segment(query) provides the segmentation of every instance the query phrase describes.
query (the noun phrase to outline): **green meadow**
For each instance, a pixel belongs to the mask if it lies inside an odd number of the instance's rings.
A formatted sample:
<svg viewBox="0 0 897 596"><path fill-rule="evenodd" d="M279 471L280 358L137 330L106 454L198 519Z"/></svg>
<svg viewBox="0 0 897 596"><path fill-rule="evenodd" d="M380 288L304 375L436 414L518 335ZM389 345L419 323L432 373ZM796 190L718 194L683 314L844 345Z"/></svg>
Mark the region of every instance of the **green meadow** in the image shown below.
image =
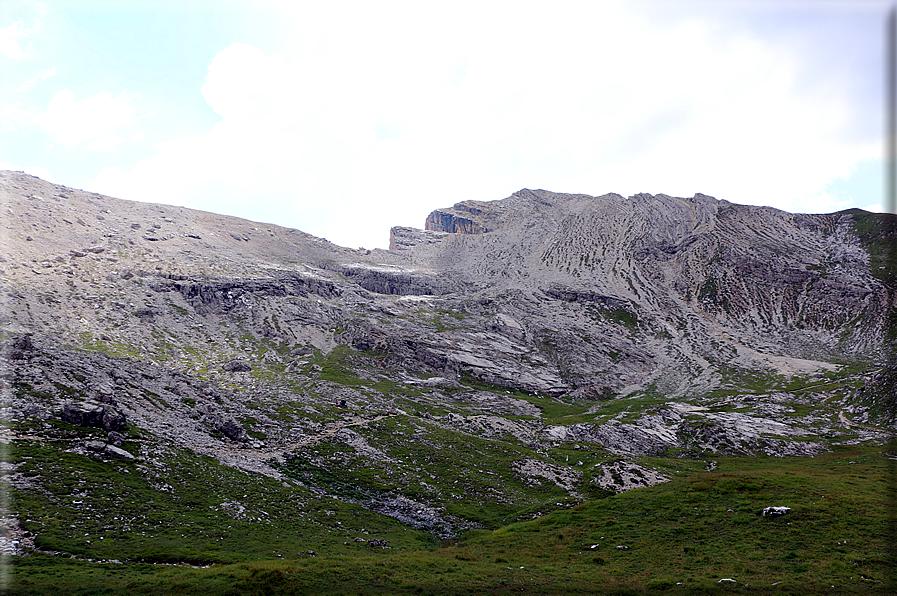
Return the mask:
<svg viewBox="0 0 897 596"><path fill-rule="evenodd" d="M893 594L896 449L871 445L838 446L813 458L740 457L709 460L679 459L670 482L577 503L556 503L556 510L531 520L503 523L508 507L482 513L483 527L444 542L356 506L315 493L302 486L244 474L193 454L159 451L153 475L137 469L150 463L89 461L53 446L17 446L7 457L24 477L41 475L44 489L15 488L12 507L23 512L21 527L37 534L36 549L55 553L4 558L3 578L8 594L200 594L204 596L248 594L672 594L734 593L747 594ZM760 514L767 506L788 506L792 511L776 518ZM370 546L371 539L385 540L388 547Z"/></svg>

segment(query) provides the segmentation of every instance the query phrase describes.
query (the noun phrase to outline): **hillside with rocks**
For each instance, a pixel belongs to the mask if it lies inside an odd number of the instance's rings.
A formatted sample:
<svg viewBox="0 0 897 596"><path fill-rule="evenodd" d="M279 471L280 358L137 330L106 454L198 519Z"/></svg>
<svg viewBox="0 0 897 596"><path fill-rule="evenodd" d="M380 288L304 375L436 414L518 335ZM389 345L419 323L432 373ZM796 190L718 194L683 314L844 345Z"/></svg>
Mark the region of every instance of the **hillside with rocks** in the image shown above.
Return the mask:
<svg viewBox="0 0 897 596"><path fill-rule="evenodd" d="M663 483L712 458L816 456L838 445L882 443L893 428L888 359L893 342L895 216L852 210L831 214L792 214L765 207L737 205L700 194L687 198L652 195L590 197L526 189L492 202L465 201L432 212L422 229L392 228L389 250L349 250L301 231L173 206L131 202L58 186L18 172L0 172L3 220L0 248L4 485L13 495L0 548L19 556L33 550L90 557L153 559L158 545L135 537L159 528L137 501L167 503L180 523L208 529L219 521L183 521L182 503L245 529L294 527L319 549L368 546L375 527L395 545L396 532L420 543L531 518L613 494ZM214 542L198 529L172 560L193 560ZM77 470L113 466L128 477L128 490ZM108 548L86 537L123 524L130 529ZM73 522L60 524L51 510Z"/></svg>

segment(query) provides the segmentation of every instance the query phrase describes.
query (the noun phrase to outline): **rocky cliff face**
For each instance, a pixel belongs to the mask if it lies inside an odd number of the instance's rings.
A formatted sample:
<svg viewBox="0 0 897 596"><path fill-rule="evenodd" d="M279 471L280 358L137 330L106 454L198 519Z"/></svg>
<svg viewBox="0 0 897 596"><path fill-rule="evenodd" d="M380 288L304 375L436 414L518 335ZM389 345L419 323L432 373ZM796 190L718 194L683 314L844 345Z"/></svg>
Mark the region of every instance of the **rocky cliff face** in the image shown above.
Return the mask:
<svg viewBox="0 0 897 596"><path fill-rule="evenodd" d="M390 229L390 236L389 251L399 251L406 250L422 243L428 243L432 244L441 240L447 232L441 231L422 230L413 228L396 226Z"/></svg>
<svg viewBox="0 0 897 596"><path fill-rule="evenodd" d="M62 421L63 412L113 407L142 441L131 455L141 461L160 445L210 456L229 466L329 495L443 536L486 521L470 512L483 501L518 511L560 498L581 499L597 490L625 490L669 477L637 459L644 456L723 454L815 454L833 442L881 439L888 420L879 398L895 306L888 248L894 236L894 217L855 211L808 216L728 203L706 196L588 196L524 190L498 202L464 202L431 213L424 230L393 228L389 251L353 251L294 230L170 206L133 203L56 186L19 173L1 172L0 185L6 217L0 266L5 407L11 420L6 442L50 445L60 427L80 446L78 425ZM96 428L76 451L90 458L115 451L96 448ZM462 455L432 472L442 450ZM578 465L557 454L576 446Z"/></svg>
<svg viewBox="0 0 897 596"><path fill-rule="evenodd" d="M567 308L583 314L589 308L630 322L633 331L638 331L641 352L649 355L654 379L671 389L684 370L711 370L718 364L765 366L787 373L789 357L826 360L849 354L857 356L874 352L884 339L888 315L893 310L893 292L885 283L884 269L871 270L869 254L857 234L858 219L871 217L854 211L827 215L795 215L768 208L735 205L699 194L692 198L640 195L626 199L618 195L593 197L526 190L476 211L486 233L478 236L450 235L438 242L404 247L413 253L416 261L473 283L486 283L497 289L539 294L571 303ZM614 384L602 371L593 369L587 375ZM576 353L566 353L563 362L577 361ZM562 346L577 346L581 343L569 338Z"/></svg>
<svg viewBox="0 0 897 596"><path fill-rule="evenodd" d="M473 201L467 201L455 204L451 209L435 210L429 214L425 221L425 231L467 234L481 234L489 230L480 221L485 204Z"/></svg>

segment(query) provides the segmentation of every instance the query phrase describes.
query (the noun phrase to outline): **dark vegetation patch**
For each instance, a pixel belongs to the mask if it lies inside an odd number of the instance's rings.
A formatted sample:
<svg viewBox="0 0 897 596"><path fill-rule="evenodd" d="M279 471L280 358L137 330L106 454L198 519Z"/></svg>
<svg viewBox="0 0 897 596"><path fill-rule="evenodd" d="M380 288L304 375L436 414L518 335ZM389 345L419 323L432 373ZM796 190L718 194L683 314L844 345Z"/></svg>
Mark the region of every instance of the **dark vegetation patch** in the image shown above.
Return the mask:
<svg viewBox="0 0 897 596"><path fill-rule="evenodd" d="M856 208L838 212L853 215L853 228L870 257L870 268L873 276L880 280L892 289L897 288L897 232L897 215L885 213L871 213Z"/></svg>

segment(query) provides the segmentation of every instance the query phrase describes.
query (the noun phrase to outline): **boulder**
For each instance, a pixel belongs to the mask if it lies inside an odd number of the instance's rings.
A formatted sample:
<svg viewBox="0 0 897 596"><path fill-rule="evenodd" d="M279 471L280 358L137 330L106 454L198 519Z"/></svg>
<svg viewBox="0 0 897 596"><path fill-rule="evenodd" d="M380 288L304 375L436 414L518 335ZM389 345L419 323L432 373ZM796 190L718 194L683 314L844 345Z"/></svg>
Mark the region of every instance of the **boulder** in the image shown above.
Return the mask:
<svg viewBox="0 0 897 596"><path fill-rule="evenodd" d="M207 415L203 417L202 422L211 428L221 433L231 440L242 442L248 442L249 438L244 428L233 417L224 415L216 411L211 411Z"/></svg>
<svg viewBox="0 0 897 596"><path fill-rule="evenodd" d="M135 459L135 456L129 452L113 445L106 445L104 452L104 454L115 458L122 459L131 460Z"/></svg>
<svg viewBox="0 0 897 596"><path fill-rule="evenodd" d="M135 459L135 456L129 452L116 446L107 444L101 441L88 441L85 445L88 450L94 451L114 458L131 460Z"/></svg>
<svg viewBox="0 0 897 596"><path fill-rule="evenodd" d="M222 365L222 370L229 372L249 372L253 369L250 364L244 361L238 359L234 359Z"/></svg>
<svg viewBox="0 0 897 596"><path fill-rule="evenodd" d="M157 313L151 308L143 307L144 308L139 308L134 311L134 315L141 319L141 322L153 322L154 318Z"/></svg>
<svg viewBox="0 0 897 596"><path fill-rule="evenodd" d="M110 408L106 408L102 418L102 427L108 431L125 431L127 428L127 422L124 414L117 410Z"/></svg>
<svg viewBox="0 0 897 596"><path fill-rule="evenodd" d="M25 334L15 339L7 351L8 358L12 360L20 360L28 358L34 349L30 334Z"/></svg>
<svg viewBox="0 0 897 596"><path fill-rule="evenodd" d="M124 414L108 405L90 401L75 403L66 403L63 407L62 420L76 426L93 427L101 427L109 431L122 431L127 429L126 418Z"/></svg>
<svg viewBox="0 0 897 596"><path fill-rule="evenodd" d="M222 421L218 428L224 435L233 440L244 442L249 440L246 432L242 426L232 417L225 417Z"/></svg>
<svg viewBox="0 0 897 596"><path fill-rule="evenodd" d="M790 512L791 508L784 506L771 506L763 509L762 514L764 516L771 516L771 517L784 515Z"/></svg>
<svg viewBox="0 0 897 596"><path fill-rule="evenodd" d="M62 414L62 420L71 424L78 426L87 426L91 427L98 426L102 426L105 409L103 405L95 402L83 402L79 403L68 403L64 404Z"/></svg>

